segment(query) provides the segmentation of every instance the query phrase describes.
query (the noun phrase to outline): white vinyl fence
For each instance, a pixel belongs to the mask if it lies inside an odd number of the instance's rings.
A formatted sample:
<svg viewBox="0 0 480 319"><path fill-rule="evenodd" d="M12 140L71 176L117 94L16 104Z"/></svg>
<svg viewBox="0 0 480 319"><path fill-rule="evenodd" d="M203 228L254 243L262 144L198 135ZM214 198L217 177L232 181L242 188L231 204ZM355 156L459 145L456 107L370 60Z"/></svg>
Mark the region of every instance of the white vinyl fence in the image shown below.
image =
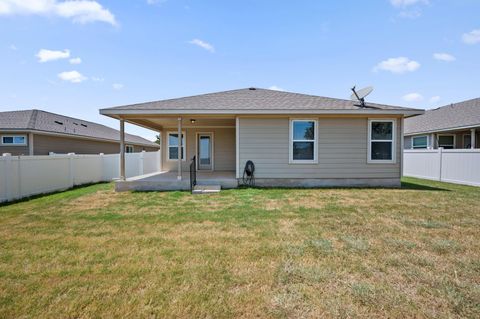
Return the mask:
<svg viewBox="0 0 480 319"><path fill-rule="evenodd" d="M438 149L432 149L428 150L404 150L404 161L403 170L404 176L408 176L468 185L480 186L480 149L456 149L452 150Z"/></svg>
<svg viewBox="0 0 480 319"><path fill-rule="evenodd" d="M72 154L66 155L36 156L11 156L6 154L0 157L0 202L8 201L38 194L67 189L77 185L107 181L119 178L120 164L120 154L98 155L76 155ZM154 152L126 153L126 178L160 171L161 165L160 151Z"/></svg>

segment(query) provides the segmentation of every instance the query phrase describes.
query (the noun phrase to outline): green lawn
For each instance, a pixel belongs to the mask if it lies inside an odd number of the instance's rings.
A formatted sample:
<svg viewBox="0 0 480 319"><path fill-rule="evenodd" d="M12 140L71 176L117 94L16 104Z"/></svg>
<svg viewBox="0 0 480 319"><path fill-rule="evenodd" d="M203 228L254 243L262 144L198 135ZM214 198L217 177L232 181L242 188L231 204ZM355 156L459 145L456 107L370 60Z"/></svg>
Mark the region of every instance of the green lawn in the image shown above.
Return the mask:
<svg viewBox="0 0 480 319"><path fill-rule="evenodd" d="M112 184L93 185L0 207L0 318L166 317L201 318L262 317L274 318L365 317L420 317L441 318L480 317L480 188L409 179L404 179L404 189L240 189L223 191L219 194L193 196L186 192L114 193Z"/></svg>

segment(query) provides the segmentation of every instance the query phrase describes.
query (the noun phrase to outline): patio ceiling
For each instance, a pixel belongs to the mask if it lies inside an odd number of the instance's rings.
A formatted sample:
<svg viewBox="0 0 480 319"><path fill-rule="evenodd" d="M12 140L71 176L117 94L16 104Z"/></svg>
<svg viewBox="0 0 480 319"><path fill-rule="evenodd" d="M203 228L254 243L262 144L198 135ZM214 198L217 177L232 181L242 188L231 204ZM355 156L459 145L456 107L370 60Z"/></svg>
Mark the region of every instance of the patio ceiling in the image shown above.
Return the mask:
<svg viewBox="0 0 480 319"><path fill-rule="evenodd" d="M174 116L152 117L141 115L143 116L125 116L124 118L126 122L144 127L152 130L159 131L166 128L177 128L178 122L178 116ZM197 115L187 116L182 116L182 128L191 128L214 127L235 127L235 117L232 116L228 117L214 118L208 117L202 117Z"/></svg>

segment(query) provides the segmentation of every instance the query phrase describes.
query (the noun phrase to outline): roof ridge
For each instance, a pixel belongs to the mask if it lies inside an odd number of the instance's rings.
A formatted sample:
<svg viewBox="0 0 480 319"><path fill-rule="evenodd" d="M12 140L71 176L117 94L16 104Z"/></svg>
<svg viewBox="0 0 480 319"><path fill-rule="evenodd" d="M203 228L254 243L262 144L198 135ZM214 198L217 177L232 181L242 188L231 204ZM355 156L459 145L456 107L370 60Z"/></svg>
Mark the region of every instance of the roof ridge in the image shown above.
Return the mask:
<svg viewBox="0 0 480 319"><path fill-rule="evenodd" d="M288 94L307 97L318 99L318 98L333 101L352 102L351 100L347 99L330 97L318 95L303 93L296 92L275 90L256 87L248 87L246 88L236 89L214 92L199 94L173 98L166 99L162 99L151 101L147 101L136 103L123 105L119 105L111 107L105 108L99 110L110 109L120 109L139 106L147 104L158 103L165 103L182 100L190 98L195 98L209 96L213 96L221 94L242 91L246 91L251 90L253 91L258 90L270 92L274 92L278 94ZM391 107L398 109L405 109L424 110L400 106L396 105L384 104L373 102L367 102L366 107L374 108Z"/></svg>
<svg viewBox="0 0 480 319"><path fill-rule="evenodd" d="M31 112L32 112L28 123L27 126L27 128L32 129L36 128L35 127L37 117L38 113L38 110L36 109L32 109Z"/></svg>
<svg viewBox="0 0 480 319"><path fill-rule="evenodd" d="M43 110L35 110L39 112L46 113L56 115L61 117L73 120L83 121L82 122L96 125L100 125L105 127L113 129L113 128L110 127L102 124L86 120L85 120L78 118L73 117L64 115L57 113L52 112Z"/></svg>
<svg viewBox="0 0 480 319"><path fill-rule="evenodd" d="M104 127L105 128L112 130L119 133L119 130L116 129L106 125L81 119L63 115L62 114L54 113L49 111L39 110L32 110L34 111L46 113L56 115L65 118L73 120L77 120L88 124L91 124ZM151 142L153 141L151 141L142 137L141 136L125 132L126 135L129 135L135 137L140 138L146 141ZM76 134L68 133L67 134L75 135L79 135L81 134ZM35 117L37 116L36 114Z"/></svg>
<svg viewBox="0 0 480 319"><path fill-rule="evenodd" d="M32 119L33 116L35 122L39 113L45 113L50 114L69 119L74 120L82 121L83 122L97 125L101 125L105 126L105 125L90 121L61 114L43 110L39 109L28 109L26 110L20 110L8 111L0 112L1 113L20 112L32 112L31 118L29 122L30 123Z"/></svg>
<svg viewBox="0 0 480 319"><path fill-rule="evenodd" d="M319 98L332 100L338 100L342 101L351 102L351 100L342 98L338 98L330 97L322 95L316 95L308 93L302 93L289 91L281 90L276 90L260 88L255 88L267 91L272 91L282 93L293 94L312 97L313 98ZM408 107L404 107L395 105L376 103L377 102L371 102L365 101L365 106L368 107L370 106L368 104L375 106L387 106L399 108L404 108L409 109Z"/></svg>
<svg viewBox="0 0 480 319"><path fill-rule="evenodd" d="M90 128L97 131L102 130L116 136L118 135L118 141L120 132L115 128L102 124L68 116L38 109L29 109L25 110L4 111L0 113L22 113L26 114L22 125L24 125L23 129L38 131L56 132L49 129L45 129L41 127L41 123L37 123L41 117L42 112L48 119L53 121L51 116L55 116L61 119L69 120L68 126L64 123L63 127L72 127L73 122L83 123ZM124 132L126 136L130 137L131 140L125 142L144 144L144 145L151 144L153 147L154 142L139 135ZM75 137L76 136L85 137L102 138L101 136L89 135L77 132L72 132L69 130L61 133Z"/></svg>
<svg viewBox="0 0 480 319"><path fill-rule="evenodd" d="M164 102L171 101L188 98L204 96L213 95L221 93L231 92L245 90L252 88L250 86L249 88L235 89L228 90L216 92L204 93L185 96L173 98L161 99L151 101L147 101L130 104L111 107L107 107L109 108L124 107L129 106L134 106L149 103ZM254 88L257 89L262 89L260 88Z"/></svg>
<svg viewBox="0 0 480 319"><path fill-rule="evenodd" d="M459 102L451 103L444 105L432 110L436 110L441 109L448 107L461 105L462 104L471 102L476 100L480 101L480 97L476 97L478 98L473 98L465 100Z"/></svg>
<svg viewBox="0 0 480 319"><path fill-rule="evenodd" d="M480 97L449 104L433 109L428 110L422 115L410 118L405 121L405 133L410 135L427 132L431 132L454 129L458 129L463 127L478 126L480 123Z"/></svg>

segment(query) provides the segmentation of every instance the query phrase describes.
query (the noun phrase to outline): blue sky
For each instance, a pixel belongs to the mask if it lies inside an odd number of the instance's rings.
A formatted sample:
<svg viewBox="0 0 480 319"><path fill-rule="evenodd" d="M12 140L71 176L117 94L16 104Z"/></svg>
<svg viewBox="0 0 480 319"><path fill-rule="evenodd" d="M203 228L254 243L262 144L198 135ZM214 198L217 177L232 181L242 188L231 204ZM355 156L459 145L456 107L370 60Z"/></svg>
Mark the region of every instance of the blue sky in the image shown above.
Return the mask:
<svg viewBox="0 0 480 319"><path fill-rule="evenodd" d="M480 96L480 0L468 0L276 1L135 0L127 1L0 0L0 111L37 108L101 123L118 128L117 121L99 115L98 108L254 86L341 98L350 97L349 87L373 85L376 89L367 99L373 102L424 108L431 108ZM155 133L129 125L127 131L152 139Z"/></svg>

